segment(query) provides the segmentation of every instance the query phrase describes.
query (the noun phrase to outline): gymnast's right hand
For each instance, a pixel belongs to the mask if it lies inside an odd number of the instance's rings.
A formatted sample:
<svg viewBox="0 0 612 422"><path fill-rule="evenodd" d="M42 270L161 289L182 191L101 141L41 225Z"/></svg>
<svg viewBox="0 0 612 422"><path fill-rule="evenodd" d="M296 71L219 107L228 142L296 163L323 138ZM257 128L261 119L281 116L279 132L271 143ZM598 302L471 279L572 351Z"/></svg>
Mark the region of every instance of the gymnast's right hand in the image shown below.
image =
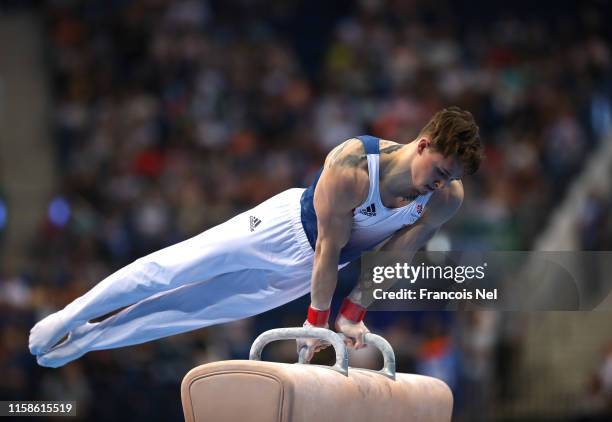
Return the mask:
<svg viewBox="0 0 612 422"><path fill-rule="evenodd" d="M299 356L301 349L306 348L304 362L309 363L312 358L313 358L314 354L330 346L329 343L321 339L301 338L297 338L297 351ZM326 323L323 325L315 325L311 324L307 319L302 326L307 327L329 328L328 323Z"/></svg>

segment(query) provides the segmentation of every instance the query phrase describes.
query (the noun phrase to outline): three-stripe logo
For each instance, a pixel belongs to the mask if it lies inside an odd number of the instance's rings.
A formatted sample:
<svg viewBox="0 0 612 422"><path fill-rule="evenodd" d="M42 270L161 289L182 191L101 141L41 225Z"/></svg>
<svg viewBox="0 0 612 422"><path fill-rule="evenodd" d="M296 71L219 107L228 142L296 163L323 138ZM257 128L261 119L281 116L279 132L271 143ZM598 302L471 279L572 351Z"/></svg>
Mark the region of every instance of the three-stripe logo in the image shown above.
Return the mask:
<svg viewBox="0 0 612 422"><path fill-rule="evenodd" d="M261 223L261 220L256 217L252 216L250 216L250 231L253 232L257 226Z"/></svg>
<svg viewBox="0 0 612 422"><path fill-rule="evenodd" d="M360 210L359 212L364 215L369 216L376 216L376 213L375 204L373 203L371 204L365 208Z"/></svg>

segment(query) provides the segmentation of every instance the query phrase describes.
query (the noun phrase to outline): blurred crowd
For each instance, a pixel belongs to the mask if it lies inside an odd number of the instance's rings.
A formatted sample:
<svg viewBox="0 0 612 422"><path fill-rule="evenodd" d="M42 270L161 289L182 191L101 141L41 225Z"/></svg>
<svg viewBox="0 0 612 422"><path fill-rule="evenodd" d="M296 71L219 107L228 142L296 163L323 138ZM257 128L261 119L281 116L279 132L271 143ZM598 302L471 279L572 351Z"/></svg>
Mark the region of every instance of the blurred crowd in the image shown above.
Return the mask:
<svg viewBox="0 0 612 422"><path fill-rule="evenodd" d="M582 209L575 228L579 236L578 240L582 250L604 250L608 251L612 249L612 184L609 183L605 189L595 189L589 193L586 201L582 205ZM612 168L610 172L612 175Z"/></svg>
<svg viewBox="0 0 612 422"><path fill-rule="evenodd" d="M136 420L177 420L181 415L178 386L183 375L198 362L245 357L255 334L279 324L300 325L307 302L299 302L261 316L221 327L215 327L124 350L95 352L59 370L40 369L26 350L27 334L34 322L67 304L113 271L143 255L203 231L289 187L306 187L332 147L348 138L366 133L405 143L411 141L435 111L452 104L471 110L480 126L487 157L477 175L465 179L466 199L460 213L445 229L454 249L528 249L587 157L612 127L612 62L608 13L598 0L551 6L543 3L499 7L490 2L369 0L332 2L271 0L209 1L132 0L116 2L102 1L50 0L34 7L43 18L48 40L47 58L54 101L52 124L59 184L30 252L33 265L24 271L5 260L0 277L1 340L0 367L6 374L0 384L1 398L59 399L70 396L82 403L87 420L110 420L118 406L131 409ZM456 389L458 418L487 420L481 404L502 401L512 396L510 364L519 336L497 314L475 313L460 316L403 313L385 317L377 330L396 347L400 371L439 375ZM610 249L609 239L596 229L609 222L610 200L593 196L584 220L584 249ZM470 404L466 397L491 397Z"/></svg>

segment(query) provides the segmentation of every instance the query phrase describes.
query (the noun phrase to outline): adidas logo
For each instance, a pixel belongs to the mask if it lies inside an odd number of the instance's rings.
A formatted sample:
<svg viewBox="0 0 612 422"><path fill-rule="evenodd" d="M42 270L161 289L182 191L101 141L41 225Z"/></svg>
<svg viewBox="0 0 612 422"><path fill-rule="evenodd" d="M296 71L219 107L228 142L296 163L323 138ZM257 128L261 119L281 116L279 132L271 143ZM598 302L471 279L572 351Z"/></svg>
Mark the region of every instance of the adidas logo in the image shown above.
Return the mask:
<svg viewBox="0 0 612 422"><path fill-rule="evenodd" d="M364 209L362 209L358 212L367 216L376 216L376 211L374 202Z"/></svg>
<svg viewBox="0 0 612 422"><path fill-rule="evenodd" d="M253 232L257 226L261 223L261 220L253 216L250 216L250 231Z"/></svg>

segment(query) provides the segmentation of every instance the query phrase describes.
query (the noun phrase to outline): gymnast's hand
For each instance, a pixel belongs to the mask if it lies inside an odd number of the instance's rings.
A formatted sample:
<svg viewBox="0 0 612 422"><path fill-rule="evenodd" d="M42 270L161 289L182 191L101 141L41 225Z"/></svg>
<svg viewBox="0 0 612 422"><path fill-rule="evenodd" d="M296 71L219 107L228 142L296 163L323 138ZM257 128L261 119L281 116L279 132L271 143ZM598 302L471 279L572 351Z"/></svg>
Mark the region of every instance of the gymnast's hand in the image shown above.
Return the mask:
<svg viewBox="0 0 612 422"><path fill-rule="evenodd" d="M368 329L362 321L357 323L345 318L340 314L336 320L335 327L337 331L342 333L346 336L345 341L346 345L357 350L366 347L364 337L366 333L370 333Z"/></svg>
<svg viewBox="0 0 612 422"><path fill-rule="evenodd" d="M305 363L308 363L313 358L314 354L330 346L330 344L324 340L320 339L302 338L297 338L297 351L299 355L301 348L306 348ZM315 326L306 320L303 325L305 327L329 328L328 324Z"/></svg>

